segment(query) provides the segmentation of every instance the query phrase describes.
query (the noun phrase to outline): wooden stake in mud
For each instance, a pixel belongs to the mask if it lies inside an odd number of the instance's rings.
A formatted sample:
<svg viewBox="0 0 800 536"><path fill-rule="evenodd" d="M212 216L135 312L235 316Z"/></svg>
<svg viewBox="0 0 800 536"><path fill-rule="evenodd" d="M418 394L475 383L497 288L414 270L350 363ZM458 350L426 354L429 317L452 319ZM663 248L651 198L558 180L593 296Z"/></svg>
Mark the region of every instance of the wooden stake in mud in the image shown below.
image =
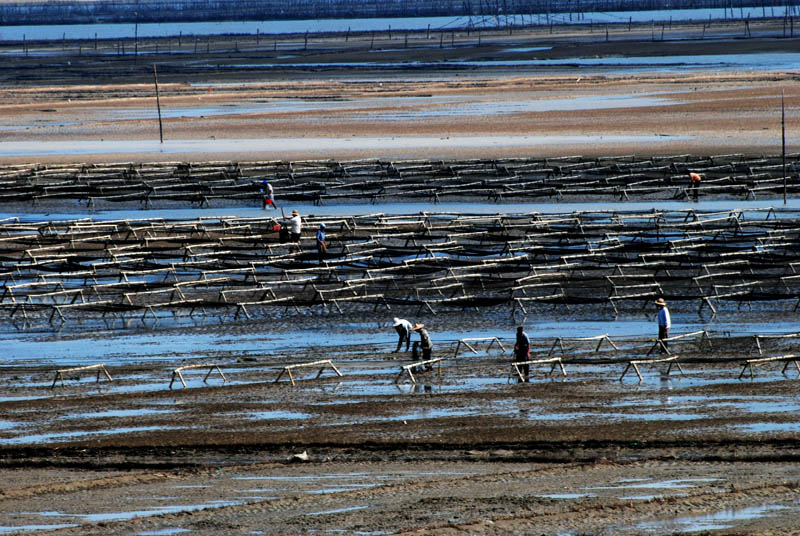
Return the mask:
<svg viewBox="0 0 800 536"><path fill-rule="evenodd" d="M782 135L782 160L783 182L783 204L786 205L787 201L787 190L786 167L786 152L785 129L785 111L784 90L782 90L782 97L781 101L782 109L781 119Z"/></svg>
<svg viewBox="0 0 800 536"><path fill-rule="evenodd" d="M153 64L154 79L155 91L157 102L157 106L159 126L160 143L164 144L163 143L163 133L162 118L160 104L160 99L158 85L157 73L156 64Z"/></svg>

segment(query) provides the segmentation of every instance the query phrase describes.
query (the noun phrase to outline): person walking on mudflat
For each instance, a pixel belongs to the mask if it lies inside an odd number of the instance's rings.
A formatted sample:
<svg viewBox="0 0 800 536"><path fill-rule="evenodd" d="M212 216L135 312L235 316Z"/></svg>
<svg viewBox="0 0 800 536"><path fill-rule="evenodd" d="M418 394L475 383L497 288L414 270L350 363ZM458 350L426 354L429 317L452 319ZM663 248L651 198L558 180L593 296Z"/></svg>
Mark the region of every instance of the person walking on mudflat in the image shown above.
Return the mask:
<svg viewBox="0 0 800 536"><path fill-rule="evenodd" d="M522 326L518 326L516 332L516 340L514 348L514 358L515 362L524 362L530 360L530 341L528 336ZM529 381L529 364L519 366L520 371L526 382Z"/></svg>
<svg viewBox="0 0 800 536"><path fill-rule="evenodd" d="M262 183L261 191L262 195L262 207L265 211L268 206L272 206L273 209L278 209L277 205L275 204L273 186L265 179Z"/></svg>
<svg viewBox="0 0 800 536"><path fill-rule="evenodd" d="M671 325L671 320L669 311L663 298L660 298L655 302L659 310L657 315L658 329L658 338L661 342L661 353L666 352L667 343L663 340L668 338Z"/></svg>

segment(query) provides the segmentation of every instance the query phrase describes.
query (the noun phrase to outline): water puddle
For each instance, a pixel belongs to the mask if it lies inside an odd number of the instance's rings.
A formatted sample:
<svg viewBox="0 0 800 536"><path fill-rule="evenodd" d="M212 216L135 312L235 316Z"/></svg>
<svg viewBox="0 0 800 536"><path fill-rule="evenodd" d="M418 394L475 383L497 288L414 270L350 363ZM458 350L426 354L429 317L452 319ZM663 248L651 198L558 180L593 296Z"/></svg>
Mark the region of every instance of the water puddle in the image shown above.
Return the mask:
<svg viewBox="0 0 800 536"><path fill-rule="evenodd" d="M701 485L718 481L720 479L712 478L693 478L691 479L680 479L657 481L653 481L649 479L625 479L621 480L615 485L588 487L583 489L591 491L618 491L651 490L649 489L659 490L672 491L671 495L676 496L685 496L684 490L693 488ZM662 498L666 495L663 493L647 494L637 493L635 494L625 494L618 497L619 500L632 501L646 501L658 498Z"/></svg>
<svg viewBox="0 0 800 536"><path fill-rule="evenodd" d="M374 488L396 478L403 478L403 475L389 475L356 472L352 473L339 473L312 475L288 476L281 475L237 476L233 477L234 480L253 482L259 482L264 481L269 483L271 487L237 490L241 493L257 493L262 491L273 492L282 490L281 482L294 489L298 486L304 487L304 493L312 495L320 495Z"/></svg>
<svg viewBox="0 0 800 536"><path fill-rule="evenodd" d="M767 516L775 512L789 508L781 505L765 505L738 509L729 509L714 513L695 516L682 517L669 520L652 521L639 523L634 527L638 531L645 531L652 534L660 534L678 532L685 533L699 531L721 530L733 527L737 522L755 519Z"/></svg>
<svg viewBox="0 0 800 536"><path fill-rule="evenodd" d="M369 505L363 505L359 506L355 506L335 509L314 512L310 512L304 515L310 516L323 515L342 513L361 510L369 508Z"/></svg>
<svg viewBox="0 0 800 536"><path fill-rule="evenodd" d="M366 117L370 120L397 121L414 121L424 118L447 117L466 117L545 112L661 106L681 104L677 101L650 96L620 94L616 95L547 99L504 100L481 102L466 102L449 98L437 97L415 97L400 97L391 99L391 106L409 108L399 112L377 112L372 108L386 106L386 102L375 99L365 99L347 102L346 109L339 100L326 101L322 100L308 101L294 99L261 101L244 105L231 105L173 108L161 111L164 118L192 118L271 113L317 112L335 110L344 120L363 121ZM137 108L116 111L109 117L102 120L147 120L157 118L155 110ZM7 128L22 129L27 127L12 126ZM422 103L424 108L413 109Z"/></svg>
<svg viewBox="0 0 800 536"><path fill-rule="evenodd" d="M548 50L552 50L553 47L523 47L519 48L510 48L502 50L501 52L506 53L524 53L542 51Z"/></svg>
<svg viewBox="0 0 800 536"><path fill-rule="evenodd" d="M393 418L392 420L400 420L404 421L411 420L434 419L475 415L481 414L486 411L484 408L472 407L474 408L443 409L427 408L423 407L411 413L403 414Z"/></svg>
<svg viewBox="0 0 800 536"><path fill-rule="evenodd" d="M294 419L306 419L312 417L312 414L298 412L284 411L277 411L267 411L248 413L247 418L254 420L271 420Z"/></svg>
<svg viewBox="0 0 800 536"><path fill-rule="evenodd" d="M767 423L761 422L763 423L742 424L733 426L734 429L747 433L753 433L757 434L766 433L796 433L800 432L800 423L796 422L786 423L777 423L771 422Z"/></svg>
<svg viewBox="0 0 800 536"><path fill-rule="evenodd" d="M307 494L318 495L346 492L377 487L380 484L374 483L354 483L335 487L324 488L306 491Z"/></svg>
<svg viewBox="0 0 800 536"><path fill-rule="evenodd" d="M136 417L147 415L172 414L177 413L169 410L141 409L124 410L116 409L114 410L107 410L98 412L80 413L72 414L61 417L61 419L92 419L113 418Z"/></svg>
<svg viewBox="0 0 800 536"><path fill-rule="evenodd" d="M37 524L33 525L9 526L0 526L0 534L16 534L43 531L51 531L61 529L77 527L77 524Z"/></svg>
<svg viewBox="0 0 800 536"><path fill-rule="evenodd" d="M151 531L146 531L137 533L137 536L170 536L176 534L187 533L192 531L187 529L177 528L164 528L160 529Z"/></svg>
<svg viewBox="0 0 800 536"><path fill-rule="evenodd" d="M47 443L56 442L63 442L95 436L103 436L160 430L164 430L163 426L143 426L141 427L123 427L106 430L90 431L65 432L26 435L13 438L0 439L0 445L4 444L11 445ZM179 430L179 428L174 428L174 430Z"/></svg>
<svg viewBox="0 0 800 536"><path fill-rule="evenodd" d="M622 400L610 403L609 407L625 408L629 407L644 410L655 407L666 407L677 410L681 409L712 408L728 409L748 413L793 413L800 412L800 404L788 402L784 400L772 397L756 396L731 397L727 395L716 398L709 396L704 397L696 396L668 396L659 398L627 400Z"/></svg>
<svg viewBox="0 0 800 536"><path fill-rule="evenodd" d="M558 494L540 494L535 496L540 498L557 499L563 499L567 500L572 499L577 499L591 497L597 497L597 495L590 493L562 493Z"/></svg>
<svg viewBox="0 0 800 536"><path fill-rule="evenodd" d="M400 112L370 112L370 118L386 121L412 121L425 118L448 117L461 117L503 115L560 111L566 111L663 106L679 104L679 102L660 98L625 95L603 96L517 101L468 103L451 106L441 109L431 109L411 110ZM353 120L364 120L359 116L347 118Z"/></svg>
<svg viewBox="0 0 800 536"><path fill-rule="evenodd" d="M79 517L86 521L95 523L99 522L118 521L151 516L216 508L241 505L246 503L239 501L225 501L219 500L201 504L191 505L180 505L162 506L139 510L132 511L86 514L73 514L69 517Z"/></svg>
<svg viewBox="0 0 800 536"><path fill-rule="evenodd" d="M701 420L707 417L705 415L695 414L684 414L672 412L657 412L645 414L609 413L603 407L599 407L597 413L581 412L548 413L538 414L527 414L526 419L533 421L550 421L583 420L618 421L686 421Z"/></svg>
<svg viewBox="0 0 800 536"><path fill-rule="evenodd" d="M713 478L692 478L688 479L676 479L670 480L654 481L647 479L623 479L619 481L620 486L616 486L604 488L589 488L592 489L629 489L634 488L645 489L649 488L668 489L682 489L695 487L700 484L705 484L719 481L721 479Z"/></svg>

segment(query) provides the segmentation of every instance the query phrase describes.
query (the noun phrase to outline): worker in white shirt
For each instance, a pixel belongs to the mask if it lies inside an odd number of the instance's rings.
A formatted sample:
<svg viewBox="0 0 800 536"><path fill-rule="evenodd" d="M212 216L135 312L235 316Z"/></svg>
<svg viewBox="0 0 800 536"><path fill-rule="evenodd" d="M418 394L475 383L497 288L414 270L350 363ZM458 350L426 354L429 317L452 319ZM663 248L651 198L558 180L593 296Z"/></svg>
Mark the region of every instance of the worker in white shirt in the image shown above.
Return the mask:
<svg viewBox="0 0 800 536"><path fill-rule="evenodd" d="M290 233L290 238L292 242L297 242L299 243L301 235L302 229L302 223L301 218L297 210L292 210L291 214L292 216L289 220L288 224Z"/></svg>
<svg viewBox="0 0 800 536"><path fill-rule="evenodd" d="M404 341L406 346L406 351L409 351L412 330L413 326L408 320L402 319L395 317L393 320L393 326L399 337L397 346L394 352L399 352L402 346Z"/></svg>

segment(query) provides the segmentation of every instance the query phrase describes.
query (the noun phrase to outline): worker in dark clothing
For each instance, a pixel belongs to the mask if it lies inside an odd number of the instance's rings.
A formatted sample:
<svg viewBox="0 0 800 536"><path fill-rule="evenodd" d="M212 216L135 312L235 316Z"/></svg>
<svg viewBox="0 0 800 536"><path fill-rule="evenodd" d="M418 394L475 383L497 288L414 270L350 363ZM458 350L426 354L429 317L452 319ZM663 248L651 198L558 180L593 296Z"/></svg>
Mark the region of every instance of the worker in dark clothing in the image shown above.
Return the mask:
<svg viewBox="0 0 800 536"><path fill-rule="evenodd" d="M515 362L525 362L530 360L530 341L528 336L521 325L516 330L516 340L514 350L514 358ZM525 364L518 367L525 381L529 381L529 365Z"/></svg>
<svg viewBox="0 0 800 536"><path fill-rule="evenodd" d="M431 359L433 345L428 331L425 329L424 324L417 324L412 329L418 333L420 337L420 341L414 343L414 350L420 349L422 353L422 360L426 361ZM432 366L428 364L423 366L422 371L427 371L432 370Z"/></svg>

